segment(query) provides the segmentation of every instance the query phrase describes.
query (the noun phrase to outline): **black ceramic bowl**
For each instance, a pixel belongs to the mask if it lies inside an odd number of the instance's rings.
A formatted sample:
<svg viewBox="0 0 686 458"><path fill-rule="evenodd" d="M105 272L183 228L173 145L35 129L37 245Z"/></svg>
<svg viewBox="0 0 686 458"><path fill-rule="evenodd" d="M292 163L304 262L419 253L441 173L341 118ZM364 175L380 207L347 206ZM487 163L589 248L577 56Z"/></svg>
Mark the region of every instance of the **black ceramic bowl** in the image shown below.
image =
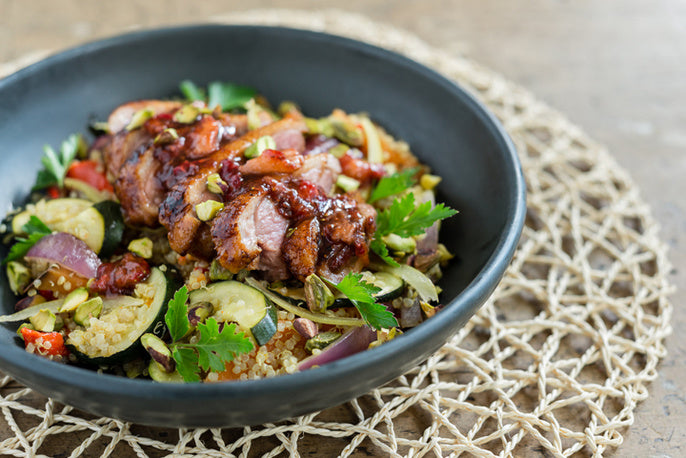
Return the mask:
<svg viewBox="0 0 686 458"><path fill-rule="evenodd" d="M164 385L145 380L130 380L57 363L26 353L15 338L16 326L0 326L0 369L35 390L92 413L145 424L171 426L236 426L274 421L336 405L377 387L415 366L441 346L479 308L497 284L513 255L522 227L525 210L525 188L516 152L501 126L483 106L461 88L423 66L385 50L335 36L281 28L234 26L197 26L134 33L82 46L49 58L0 81L0 212L24 202L38 170L43 144L57 145L71 132L85 132L88 120L105 118L112 109L127 100L174 96L179 82L187 78L201 84L217 79L253 86L274 103L294 99L310 116L325 115L337 106L351 112L364 111L394 135L407 141L416 155L443 177L438 197L461 212L443 224L441 238L457 256L440 283L445 308L438 315L381 347L305 372L263 380L214 384ZM0 287L2 313L11 313L15 300L3 276Z"/></svg>

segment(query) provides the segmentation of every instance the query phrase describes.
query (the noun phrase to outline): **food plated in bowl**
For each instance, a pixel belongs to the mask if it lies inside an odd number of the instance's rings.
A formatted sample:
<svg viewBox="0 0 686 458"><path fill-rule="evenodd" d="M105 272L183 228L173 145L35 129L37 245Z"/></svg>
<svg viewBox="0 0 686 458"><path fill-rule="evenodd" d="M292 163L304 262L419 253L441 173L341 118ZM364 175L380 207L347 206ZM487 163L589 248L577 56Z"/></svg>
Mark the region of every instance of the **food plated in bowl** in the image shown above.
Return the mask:
<svg viewBox="0 0 686 458"><path fill-rule="evenodd" d="M215 80L228 80L257 87L269 100L295 100L312 118L322 118L339 106L348 113L366 111L374 122L407 141L414 153L445 179L438 188L439 199L460 210L460 215L447 220L442 229L448 249L457 255L439 284L443 291L443 308L436 316L383 345L310 370L273 378L236 383L168 385L92 372L47 361L26 354L15 342L14 329L6 327L1 338L9 351L2 356L2 367L24 383L52 396L92 412L151 424L224 426L271 421L339 403L384 382L412 367L441 345L476 310L496 284L514 250L523 219L524 191L514 149L492 118L472 98L451 83L411 61L373 47L327 35L277 28L208 26L148 32L125 36L83 47L52 58L4 80L1 85L3 126L0 133L20 153L3 158L10 167L21 158L35 171L43 143L58 144L66 135L80 128L89 115L102 120L123 101L175 95L178 82L187 78L203 83ZM70 106L66 114L45 127L42 138L28 135L22 119L42 124L46 113L38 109L37 102L58 109ZM31 183L19 183L8 173L6 183L17 206ZM5 313L11 313L14 302L6 288ZM344 278L328 278L338 285ZM192 46L201 41L205 47Z"/></svg>
<svg viewBox="0 0 686 458"><path fill-rule="evenodd" d="M339 109L319 119L305 117L293 101L282 102L276 112L253 88L212 81L206 91L187 80L181 84L186 100L140 100L119 105L104 122L96 123L98 137L88 146L81 135L70 135L57 152L47 145L33 189L32 202L9 215L8 237L13 243L4 262L10 287L19 298L13 314L0 316L0 322L23 322L17 332L28 352L57 361L90 366L98 370L134 378L149 377L158 382L248 380L318 367L385 342L437 313L438 290L434 284L451 255L438 240L439 222L457 212L435 201L434 189L441 180L421 166L406 144L395 140L363 114L350 115Z"/></svg>

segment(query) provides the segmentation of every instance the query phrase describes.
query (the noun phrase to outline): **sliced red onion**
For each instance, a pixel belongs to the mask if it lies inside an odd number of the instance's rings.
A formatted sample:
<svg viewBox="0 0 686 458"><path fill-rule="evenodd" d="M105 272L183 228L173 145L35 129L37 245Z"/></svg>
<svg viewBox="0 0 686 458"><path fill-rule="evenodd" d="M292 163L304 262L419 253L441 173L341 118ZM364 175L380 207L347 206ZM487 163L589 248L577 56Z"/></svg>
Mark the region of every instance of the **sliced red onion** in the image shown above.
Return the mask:
<svg viewBox="0 0 686 458"><path fill-rule="evenodd" d="M57 264L73 271L87 278L92 278L96 276L97 270L101 263L97 255L94 251L90 249L86 243L70 234L61 232L57 232L43 237L28 251L25 257L28 262L44 262L48 264Z"/></svg>
<svg viewBox="0 0 686 458"><path fill-rule="evenodd" d="M354 328L346 333L332 344L327 347L319 354L308 357L299 364L298 369L305 370L316 366L320 366L365 350L367 349L372 342L376 340L377 335L375 330L366 325Z"/></svg>

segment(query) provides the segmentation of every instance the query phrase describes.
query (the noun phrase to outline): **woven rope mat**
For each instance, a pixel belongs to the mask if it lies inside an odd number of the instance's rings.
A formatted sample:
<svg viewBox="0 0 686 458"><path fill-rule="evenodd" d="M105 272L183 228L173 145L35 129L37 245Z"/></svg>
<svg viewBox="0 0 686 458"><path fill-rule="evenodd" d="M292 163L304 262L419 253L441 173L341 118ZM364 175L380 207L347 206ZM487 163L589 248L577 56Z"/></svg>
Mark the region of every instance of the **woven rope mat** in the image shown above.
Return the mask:
<svg viewBox="0 0 686 458"><path fill-rule="evenodd" d="M280 423L239 429L179 430L145 427L92 416L49 400L5 377L0 384L0 410L15 436L1 439L0 454L27 456L60 450L60 456L255 456L306 455L322 456L323 449L344 456L521 456L534 454L556 456L599 456L622 442L622 432L633 423L635 404L648 396L646 384L657 376L656 366L665 353L664 340L670 331L671 306L667 298L672 288L667 279L669 264L652 215L629 177L604 150L574 126L519 87L471 61L427 46L407 33L342 11L311 12L267 9L212 19L218 22L274 24L324 31L363 40L404 54L431 67L463 85L493 110L504 124L518 148L528 186L528 215L519 249L501 284L485 306L452 340L420 366L383 387L342 406ZM6 64L0 71L11 72L18 66Z"/></svg>

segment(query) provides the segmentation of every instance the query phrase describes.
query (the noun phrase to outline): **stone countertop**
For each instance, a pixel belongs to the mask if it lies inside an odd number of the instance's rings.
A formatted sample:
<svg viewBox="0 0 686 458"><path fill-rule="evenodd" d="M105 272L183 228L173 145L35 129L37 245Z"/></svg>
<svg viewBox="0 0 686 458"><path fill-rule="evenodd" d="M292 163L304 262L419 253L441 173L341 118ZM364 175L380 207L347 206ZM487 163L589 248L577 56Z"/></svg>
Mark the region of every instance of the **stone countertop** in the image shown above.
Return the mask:
<svg viewBox="0 0 686 458"><path fill-rule="evenodd" d="M630 173L661 226L661 237L669 246L669 257L674 267L671 280L678 288L672 299L676 309L672 320L675 333L667 340L668 355L660 365L658 378L649 387L649 397L636 408L634 425L624 432L625 440L613 456L685 456L686 450L686 371L686 342L679 334L686 326L686 311L680 305L686 289L686 181L686 89L683 76L686 72L686 3L680 0L606 2L550 0L433 0L419 1L349 0L343 4L329 0L301 0L286 2L256 0L250 3L221 0L194 2L153 0L108 2L31 0L0 0L0 63L41 50L58 49L137 28L200 22L210 16L250 8L282 7L299 8L342 8L406 29L435 46L466 55L514 80L566 115L594 138L607 146L620 165Z"/></svg>

